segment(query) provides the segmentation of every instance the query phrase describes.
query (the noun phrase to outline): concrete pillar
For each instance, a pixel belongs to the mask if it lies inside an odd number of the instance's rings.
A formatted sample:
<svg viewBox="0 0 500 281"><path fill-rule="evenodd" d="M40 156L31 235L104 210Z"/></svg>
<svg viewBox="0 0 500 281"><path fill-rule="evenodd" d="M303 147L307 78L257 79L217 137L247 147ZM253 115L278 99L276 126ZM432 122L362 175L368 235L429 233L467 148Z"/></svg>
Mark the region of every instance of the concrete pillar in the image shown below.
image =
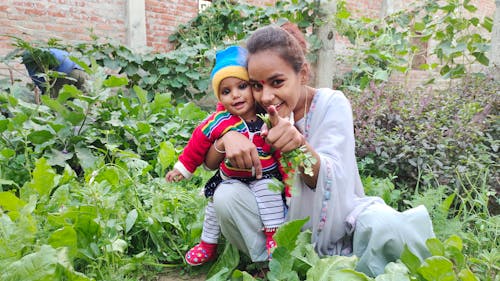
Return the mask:
<svg viewBox="0 0 500 281"><path fill-rule="evenodd" d="M338 70L335 51L335 28L333 19L331 18L336 12L336 0L320 0L320 9L328 16L325 24L318 29L318 36L322 43L322 48L318 51L318 55L316 69L316 80L315 87L322 87L333 88L333 79Z"/></svg>
<svg viewBox="0 0 500 281"><path fill-rule="evenodd" d="M380 17L383 18L389 15L402 9L402 1L400 0L383 0L382 3L382 7L380 13Z"/></svg>
<svg viewBox="0 0 500 281"><path fill-rule="evenodd" d="M500 81L500 0L495 0L496 8L493 21L494 21L493 26L491 37L491 47L488 56L490 60L490 67L494 76L497 81Z"/></svg>
<svg viewBox="0 0 500 281"><path fill-rule="evenodd" d="M145 17L145 0L127 0L127 15L126 19L127 29L127 43L128 47L135 51L139 52L145 50L147 46L146 20Z"/></svg>

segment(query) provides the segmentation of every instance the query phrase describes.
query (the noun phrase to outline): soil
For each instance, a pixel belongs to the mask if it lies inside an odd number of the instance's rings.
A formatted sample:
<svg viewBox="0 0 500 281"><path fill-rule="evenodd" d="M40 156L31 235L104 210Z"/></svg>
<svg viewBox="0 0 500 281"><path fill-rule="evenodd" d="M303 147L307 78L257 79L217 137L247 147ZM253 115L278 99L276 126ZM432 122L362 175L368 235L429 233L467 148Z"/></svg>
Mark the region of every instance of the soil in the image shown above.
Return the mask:
<svg viewBox="0 0 500 281"><path fill-rule="evenodd" d="M198 281L202 281L206 280L205 276L203 275L194 276L186 275L172 274L173 275L168 275L158 276L160 277L156 280L159 281L178 281L187 280Z"/></svg>
<svg viewBox="0 0 500 281"><path fill-rule="evenodd" d="M206 273L200 272L186 272L180 269L177 269L173 270L169 270L164 272L158 277L157 281L180 281L187 280L198 281L202 281L206 280Z"/></svg>

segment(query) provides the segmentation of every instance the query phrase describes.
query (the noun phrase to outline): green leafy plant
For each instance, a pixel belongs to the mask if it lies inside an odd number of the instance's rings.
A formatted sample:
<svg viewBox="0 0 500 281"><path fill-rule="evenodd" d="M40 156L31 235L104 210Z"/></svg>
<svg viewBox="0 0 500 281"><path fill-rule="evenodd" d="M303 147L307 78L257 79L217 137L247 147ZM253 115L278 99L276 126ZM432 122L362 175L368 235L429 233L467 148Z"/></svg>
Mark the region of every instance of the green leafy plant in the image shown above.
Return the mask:
<svg viewBox="0 0 500 281"><path fill-rule="evenodd" d="M480 171L484 167L490 166L497 162L498 141L494 138L498 133L498 128L495 124L496 100L491 98L498 87L498 83L488 78L474 78L465 80L452 88L432 91L419 89L403 93L401 88L387 86L383 88L371 84L371 91L363 94L349 93L353 107L357 154L363 165L361 172L362 177L383 178L393 177L397 189L415 189L424 188L433 184L450 185L457 182L456 173ZM495 182L490 182L491 186L495 186ZM490 180L495 179L495 174Z"/></svg>
<svg viewBox="0 0 500 281"><path fill-rule="evenodd" d="M412 68L438 72L443 79L464 77L470 74L481 75L481 72L474 72L472 65L478 63L488 67L489 61L487 54L490 42L484 34L492 32L492 20L489 16L481 19L474 15L478 8L469 0L449 0L441 2L422 0L413 2L405 9L389 15L381 19L374 19L366 17L355 18L347 8L345 1L339 1L336 15L332 19L336 24L337 31L347 38L352 45L351 49L352 54L339 58L352 67L351 71L338 79L342 81L340 87L352 91L358 91L367 88L371 81L381 83L389 81L392 73L396 72L408 75ZM427 58L418 66L414 65L414 58L422 55ZM427 45L432 46L429 50L425 49ZM437 42L429 45L428 42ZM434 79L428 82L433 83Z"/></svg>
<svg viewBox="0 0 500 281"><path fill-rule="evenodd" d="M302 226L308 221L306 219L287 222L279 228L275 236L278 246L273 253L273 258L269 263L269 269L265 280L305 280L309 281L320 280L357 280L361 281L380 280L394 281L409 280L421 281L430 280L467 280L479 280L477 276L470 270L468 258L462 253L463 247L462 240L454 234L442 242L435 238L428 239L426 244L431 256L422 261L417 257L406 247L404 249L399 260L389 263L385 268L385 272L374 278L368 276L363 273L356 271L357 257L335 256L320 258L310 243L311 231L301 231ZM231 276L233 280L259 280L240 270L234 270ZM228 268L235 267L223 267L216 276L227 275Z"/></svg>
<svg viewBox="0 0 500 281"><path fill-rule="evenodd" d="M0 155L0 213L3 217L1 246L6 254L0 258L2 280L26 279L22 272L39 271L39 278L77 280L121 280L131 276L146 276L165 266L181 265L186 248L195 241L201 228L201 212L204 202L197 199L201 176L196 175L186 186L167 185L163 178L164 171L174 163L179 149L186 143L193 127L208 114L192 103L173 105L169 94L157 94L149 101L147 92L137 86L127 88L129 81L126 77L108 76L100 66L93 63L85 68L89 76L90 91L84 93L72 86L65 85L55 99L43 96L40 104L25 101L5 92L0 93ZM54 263L52 259L40 260L40 255L61 257ZM201 173L206 179L210 175Z"/></svg>
<svg viewBox="0 0 500 281"><path fill-rule="evenodd" d="M462 241L458 236L451 236L443 242L434 238L427 240L426 244L432 256L426 259L422 262L405 247L400 260L408 267L410 275L413 276L414 280L462 280L464 281L469 280L474 281L479 280L469 268L466 263L466 257L462 253L463 246Z"/></svg>

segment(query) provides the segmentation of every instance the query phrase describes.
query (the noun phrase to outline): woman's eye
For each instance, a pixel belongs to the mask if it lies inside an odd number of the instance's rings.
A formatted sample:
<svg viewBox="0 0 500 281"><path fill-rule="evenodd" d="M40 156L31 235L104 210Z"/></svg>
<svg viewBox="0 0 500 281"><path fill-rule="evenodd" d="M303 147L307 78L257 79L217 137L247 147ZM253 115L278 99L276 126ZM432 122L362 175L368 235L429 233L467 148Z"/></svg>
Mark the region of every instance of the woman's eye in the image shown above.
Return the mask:
<svg viewBox="0 0 500 281"><path fill-rule="evenodd" d="M262 85L258 83L254 82L255 83L251 83L251 85L252 89L257 91L262 89Z"/></svg>
<svg viewBox="0 0 500 281"><path fill-rule="evenodd" d="M278 86L282 84L284 80L282 80L276 79L278 80L273 80L272 83L273 86Z"/></svg>

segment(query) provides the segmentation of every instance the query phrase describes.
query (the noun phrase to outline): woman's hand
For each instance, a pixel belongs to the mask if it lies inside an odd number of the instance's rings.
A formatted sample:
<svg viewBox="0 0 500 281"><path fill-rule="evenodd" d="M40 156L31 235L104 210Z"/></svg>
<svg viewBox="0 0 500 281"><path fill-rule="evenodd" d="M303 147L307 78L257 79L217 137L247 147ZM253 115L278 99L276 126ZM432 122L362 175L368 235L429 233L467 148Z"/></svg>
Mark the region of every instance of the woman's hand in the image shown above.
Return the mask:
<svg viewBox="0 0 500 281"><path fill-rule="evenodd" d="M232 166L238 168L245 169L249 169L254 168L256 178L259 179L262 177L262 168L257 150L255 145L245 136L240 133L233 131L229 131L221 138L224 148L226 155L226 159L228 159Z"/></svg>
<svg viewBox="0 0 500 281"><path fill-rule="evenodd" d="M270 105L267 109L268 114L272 129L265 127L261 130L261 134L265 139L267 143L283 152L288 152L300 147L306 143L305 138L291 123L287 118L283 118L279 116L276 110L275 106Z"/></svg>
<svg viewBox="0 0 500 281"><path fill-rule="evenodd" d="M269 120L271 124L271 129L264 128L261 130L261 134L269 144L285 153L292 151L300 147L304 146L306 150L302 153L308 153L311 157L315 158L311 167L308 167L309 172L306 172L304 163L299 163L299 167L301 171L301 175L304 181L309 187L314 188L316 187L320 164L320 157L311 146L307 143L305 138L291 123L287 118L283 118L279 116L274 106L269 106L267 110Z"/></svg>

